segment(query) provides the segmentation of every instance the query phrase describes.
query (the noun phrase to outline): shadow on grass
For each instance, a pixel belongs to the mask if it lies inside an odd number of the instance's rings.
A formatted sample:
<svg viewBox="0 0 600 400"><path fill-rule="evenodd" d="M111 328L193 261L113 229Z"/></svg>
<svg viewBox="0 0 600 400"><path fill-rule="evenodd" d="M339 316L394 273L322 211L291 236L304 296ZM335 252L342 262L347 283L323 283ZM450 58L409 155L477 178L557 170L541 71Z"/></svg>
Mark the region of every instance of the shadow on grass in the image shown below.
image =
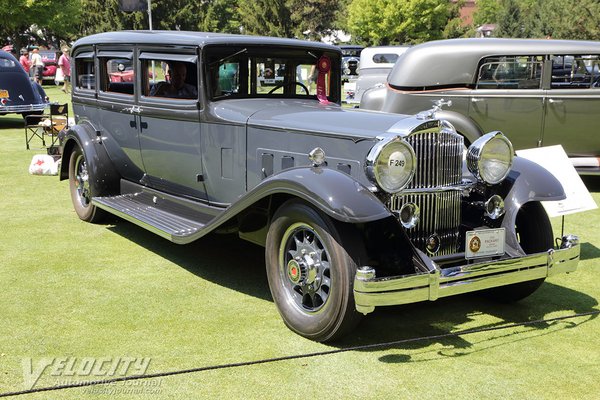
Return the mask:
<svg viewBox="0 0 600 400"><path fill-rule="evenodd" d="M581 176L582 180L590 192L600 192L600 176Z"/></svg>
<svg viewBox="0 0 600 400"><path fill-rule="evenodd" d="M585 260L592 259L600 257L600 248L597 247L591 243L587 242L583 243L581 243L581 254L580 256L581 260Z"/></svg>
<svg viewBox="0 0 600 400"><path fill-rule="evenodd" d="M10 115L8 116L2 116L0 119L0 130L3 129L15 129L24 128L24 119L19 115Z"/></svg>
<svg viewBox="0 0 600 400"><path fill-rule="evenodd" d="M584 293L546 282L531 296L517 303L503 304L488 300L477 294L469 294L427 303L419 303L411 305L376 309L373 314L365 318L352 337L344 339L345 343L339 343L342 347L374 343L383 343L415 338L442 335L468 329L482 329L499 327L511 324L545 319L565 315L595 311L598 304L596 299ZM496 331L492 334L484 333L485 337L474 335L455 336L404 343L393 348L399 352L411 350L425 349L433 344L440 344L444 349L438 348L424 350L414 361L410 355L400 353L380 357L380 362L391 363L422 362L443 357L458 357L531 338L551 334L558 330L574 328L599 316L591 315L573 319L538 323L517 328ZM495 317L495 322L477 323L478 319L489 321L489 316Z"/></svg>
<svg viewBox="0 0 600 400"><path fill-rule="evenodd" d="M237 235L231 234L224 235L210 234L197 241L187 245L178 245L170 242L142 228L123 220L114 220L114 225L109 225L108 229L137 244L180 266L198 277L225 287L268 301L272 301L266 276L264 260L264 248L239 239Z"/></svg>
<svg viewBox="0 0 600 400"><path fill-rule="evenodd" d="M594 298L584 293L549 283L544 283L538 291L528 298L518 303L504 304L493 302L475 294L466 295L409 305L377 308L375 312L369 314L353 332L332 345L341 348L388 342L419 337L441 335L460 330L462 326L488 328L513 323L543 319L552 314L563 315L567 312L592 312L599 303ZM221 235L211 234L196 242L185 246L176 245L126 221L119 220L107 229L146 248L180 266L198 277L257 298L272 301L265 273L263 248L246 242L233 235ZM402 344L398 349L411 350L426 348L433 343L439 343L445 347L441 355L437 349L434 356L458 356L482 350L480 342L476 347L467 337L449 337L437 340L427 340ZM587 316L584 320L572 320L532 325L524 329L548 334L554 331L550 327L560 324L564 329L574 327L596 316ZM381 362L411 362L410 356L400 354L382 357ZM514 333L514 329L494 335L494 339L521 334ZM489 316L495 317L494 323L477 324L478 319L490 320ZM525 339L516 336L512 341ZM593 246L593 252L599 250Z"/></svg>

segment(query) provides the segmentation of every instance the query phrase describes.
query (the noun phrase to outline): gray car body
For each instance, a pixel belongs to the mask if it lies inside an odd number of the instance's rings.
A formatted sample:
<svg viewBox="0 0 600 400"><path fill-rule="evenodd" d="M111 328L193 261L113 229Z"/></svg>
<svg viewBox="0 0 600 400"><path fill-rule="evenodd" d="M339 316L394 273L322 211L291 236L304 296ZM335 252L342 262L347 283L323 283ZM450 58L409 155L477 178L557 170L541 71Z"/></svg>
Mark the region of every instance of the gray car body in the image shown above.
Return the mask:
<svg viewBox="0 0 600 400"><path fill-rule="evenodd" d="M377 190L364 174L365 157L374 144L386 137L407 133L424 122L414 117L343 109L339 104L322 104L315 100L230 99L210 102L202 90L199 101L153 104L137 96L131 97L97 91L83 91L74 89L73 106L77 124L66 133L63 142L63 158L68 157L75 145L82 147L95 172L92 184L98 192L114 195L142 189L164 200L164 207L168 208L179 202L192 214L207 224L197 233L182 236L162 235L180 244L190 242L217 228L261 199L279 193L301 197L342 222L361 223L385 218L392 215L372 193ZM171 48L178 46L189 54L200 54L206 46L228 46L234 41L239 44L328 50L339 54L339 49L333 46L297 40L186 32L136 32L99 33L79 40L73 46L73 58L98 52L139 52L138 48ZM506 199L507 210L514 208L514 216L519 206L529 201L559 199L564 197L561 185L548 175L547 171L536 168L529 170L528 162L522 159L515 167L515 186L524 186ZM164 149L153 154L155 165L163 166L159 173L149 170L142 160L144 151L152 151L155 144L150 139L146 143L147 149L143 149L145 139L137 128L145 123L156 125L154 129L159 132L169 132L170 138ZM325 173L313 167L307 154L318 146L326 151L329 170ZM62 162L61 179L68 178L68 162ZM267 173L261 156L264 152L271 155ZM514 233L514 221L507 221L506 226ZM132 107L139 107L139 112L132 112ZM200 87L204 83L200 73ZM262 242L262 237L252 241Z"/></svg>
<svg viewBox="0 0 600 400"><path fill-rule="evenodd" d="M429 42L410 48L395 65L388 78L386 86L368 91L362 98L360 108L407 114L411 114L430 107L438 100L451 100L452 104L434 115L450 121L462 135L472 142L491 129L499 129L509 137L516 149L562 144L570 158L585 157L595 157L600 155L600 115L597 111L600 101L600 87L593 85L588 88L551 87L552 72L552 57L564 55L600 55L600 43L589 41L505 39L455 39ZM541 86L535 89L493 89L477 88L478 69L484 59L496 56L532 56L539 57L542 64ZM583 168L580 173L600 173L598 168Z"/></svg>
<svg viewBox="0 0 600 400"><path fill-rule="evenodd" d="M486 167L469 170L464 159L463 139L447 121L431 118L431 110L415 116L341 108L341 53L338 47L296 40L187 32L106 32L79 40L73 45L73 109L77 123L61 134L62 165L59 179L68 179L75 212L83 221L96 222L101 211L108 211L178 244L190 243L211 232L235 232L243 239L264 246L269 288L286 324L293 330L314 340L328 340L344 333L358 321L358 313L367 314L382 305L402 304L530 281L538 284L553 273L574 271L579 257L578 237L563 238L559 249L552 248L552 228L546 225L544 246L529 252L517 234L523 215L536 223L546 216L539 202L565 199L564 187L545 168L516 156L502 183L488 184L476 176ZM153 94L156 76L163 85L194 74L198 98L172 98ZM467 236L484 231L505 243L495 257L480 253L475 261L465 254L473 248ZM259 75L271 65L279 65L283 87L259 87ZM380 171L389 167L388 177L400 171L407 175L404 184L385 189ZM297 81L306 70L320 70L315 93ZM406 203L423 218L410 226L400 217ZM134 68L124 83L111 69L114 65ZM172 81L161 81L157 61L167 63ZM507 141L500 132L492 132L485 139ZM531 203L540 212L530 213L524 205ZM475 153L486 145L474 144L469 150ZM323 302L307 300L311 294Z"/></svg>

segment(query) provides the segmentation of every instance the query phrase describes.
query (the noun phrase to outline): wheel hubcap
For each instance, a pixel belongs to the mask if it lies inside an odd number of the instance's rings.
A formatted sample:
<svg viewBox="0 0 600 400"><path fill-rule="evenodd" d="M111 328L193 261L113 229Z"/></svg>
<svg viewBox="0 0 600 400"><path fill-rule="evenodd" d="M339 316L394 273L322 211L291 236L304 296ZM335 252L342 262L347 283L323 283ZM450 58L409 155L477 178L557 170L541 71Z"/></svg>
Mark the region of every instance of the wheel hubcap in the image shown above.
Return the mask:
<svg viewBox="0 0 600 400"><path fill-rule="evenodd" d="M282 273L284 280L284 284L291 299L296 305L306 311L312 312L320 310L326 302L330 294L331 285L330 266L330 260L329 255L320 238L312 228L305 224L293 224L285 233L282 239L280 251L280 264L283 268Z"/></svg>
<svg viewBox="0 0 600 400"><path fill-rule="evenodd" d="M76 161L75 170L76 173L75 182L77 197L81 205L85 207L89 205L91 198L91 194L89 181L89 177L85 160L83 156L79 156Z"/></svg>

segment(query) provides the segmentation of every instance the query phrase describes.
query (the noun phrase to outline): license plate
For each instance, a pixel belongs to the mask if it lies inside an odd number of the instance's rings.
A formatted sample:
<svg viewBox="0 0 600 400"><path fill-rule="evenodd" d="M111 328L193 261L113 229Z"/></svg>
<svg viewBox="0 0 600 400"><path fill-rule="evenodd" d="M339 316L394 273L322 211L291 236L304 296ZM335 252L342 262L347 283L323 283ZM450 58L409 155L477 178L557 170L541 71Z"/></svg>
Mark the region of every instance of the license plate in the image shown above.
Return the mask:
<svg viewBox="0 0 600 400"><path fill-rule="evenodd" d="M494 256L504 254L505 248L505 228L499 228L497 229L490 229L470 231L466 232L465 254L465 258L469 259L474 258Z"/></svg>
<svg viewBox="0 0 600 400"><path fill-rule="evenodd" d="M8 90L6 90L0 89L0 98L9 98L9 94Z"/></svg>

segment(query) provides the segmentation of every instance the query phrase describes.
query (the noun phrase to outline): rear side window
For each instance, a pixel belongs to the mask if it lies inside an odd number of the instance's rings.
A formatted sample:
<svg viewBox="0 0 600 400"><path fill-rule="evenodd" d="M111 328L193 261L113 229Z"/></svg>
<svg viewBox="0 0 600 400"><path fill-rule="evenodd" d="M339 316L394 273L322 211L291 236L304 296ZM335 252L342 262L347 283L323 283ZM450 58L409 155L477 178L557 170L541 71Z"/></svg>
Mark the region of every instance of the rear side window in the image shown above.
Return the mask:
<svg viewBox="0 0 600 400"><path fill-rule="evenodd" d="M95 71L94 62L92 58L88 59L76 59L75 76L75 81L74 83L78 89L89 90L94 90L96 86L95 77Z"/></svg>
<svg viewBox="0 0 600 400"><path fill-rule="evenodd" d="M101 90L105 92L118 93L129 95L133 95L134 91L135 73L131 59L115 57L99 57L102 77L101 83L102 82Z"/></svg>
<svg viewBox="0 0 600 400"><path fill-rule="evenodd" d="M0 58L0 69L5 69L7 70L14 69L18 66L17 65L13 60L5 58Z"/></svg>
<svg viewBox="0 0 600 400"><path fill-rule="evenodd" d="M552 68L551 89L579 89L600 88L600 55L561 55L552 57Z"/></svg>
<svg viewBox="0 0 600 400"><path fill-rule="evenodd" d="M478 89L539 89L541 85L543 58L542 56L508 56L504 57L490 57L483 60L479 68L477 86Z"/></svg>

